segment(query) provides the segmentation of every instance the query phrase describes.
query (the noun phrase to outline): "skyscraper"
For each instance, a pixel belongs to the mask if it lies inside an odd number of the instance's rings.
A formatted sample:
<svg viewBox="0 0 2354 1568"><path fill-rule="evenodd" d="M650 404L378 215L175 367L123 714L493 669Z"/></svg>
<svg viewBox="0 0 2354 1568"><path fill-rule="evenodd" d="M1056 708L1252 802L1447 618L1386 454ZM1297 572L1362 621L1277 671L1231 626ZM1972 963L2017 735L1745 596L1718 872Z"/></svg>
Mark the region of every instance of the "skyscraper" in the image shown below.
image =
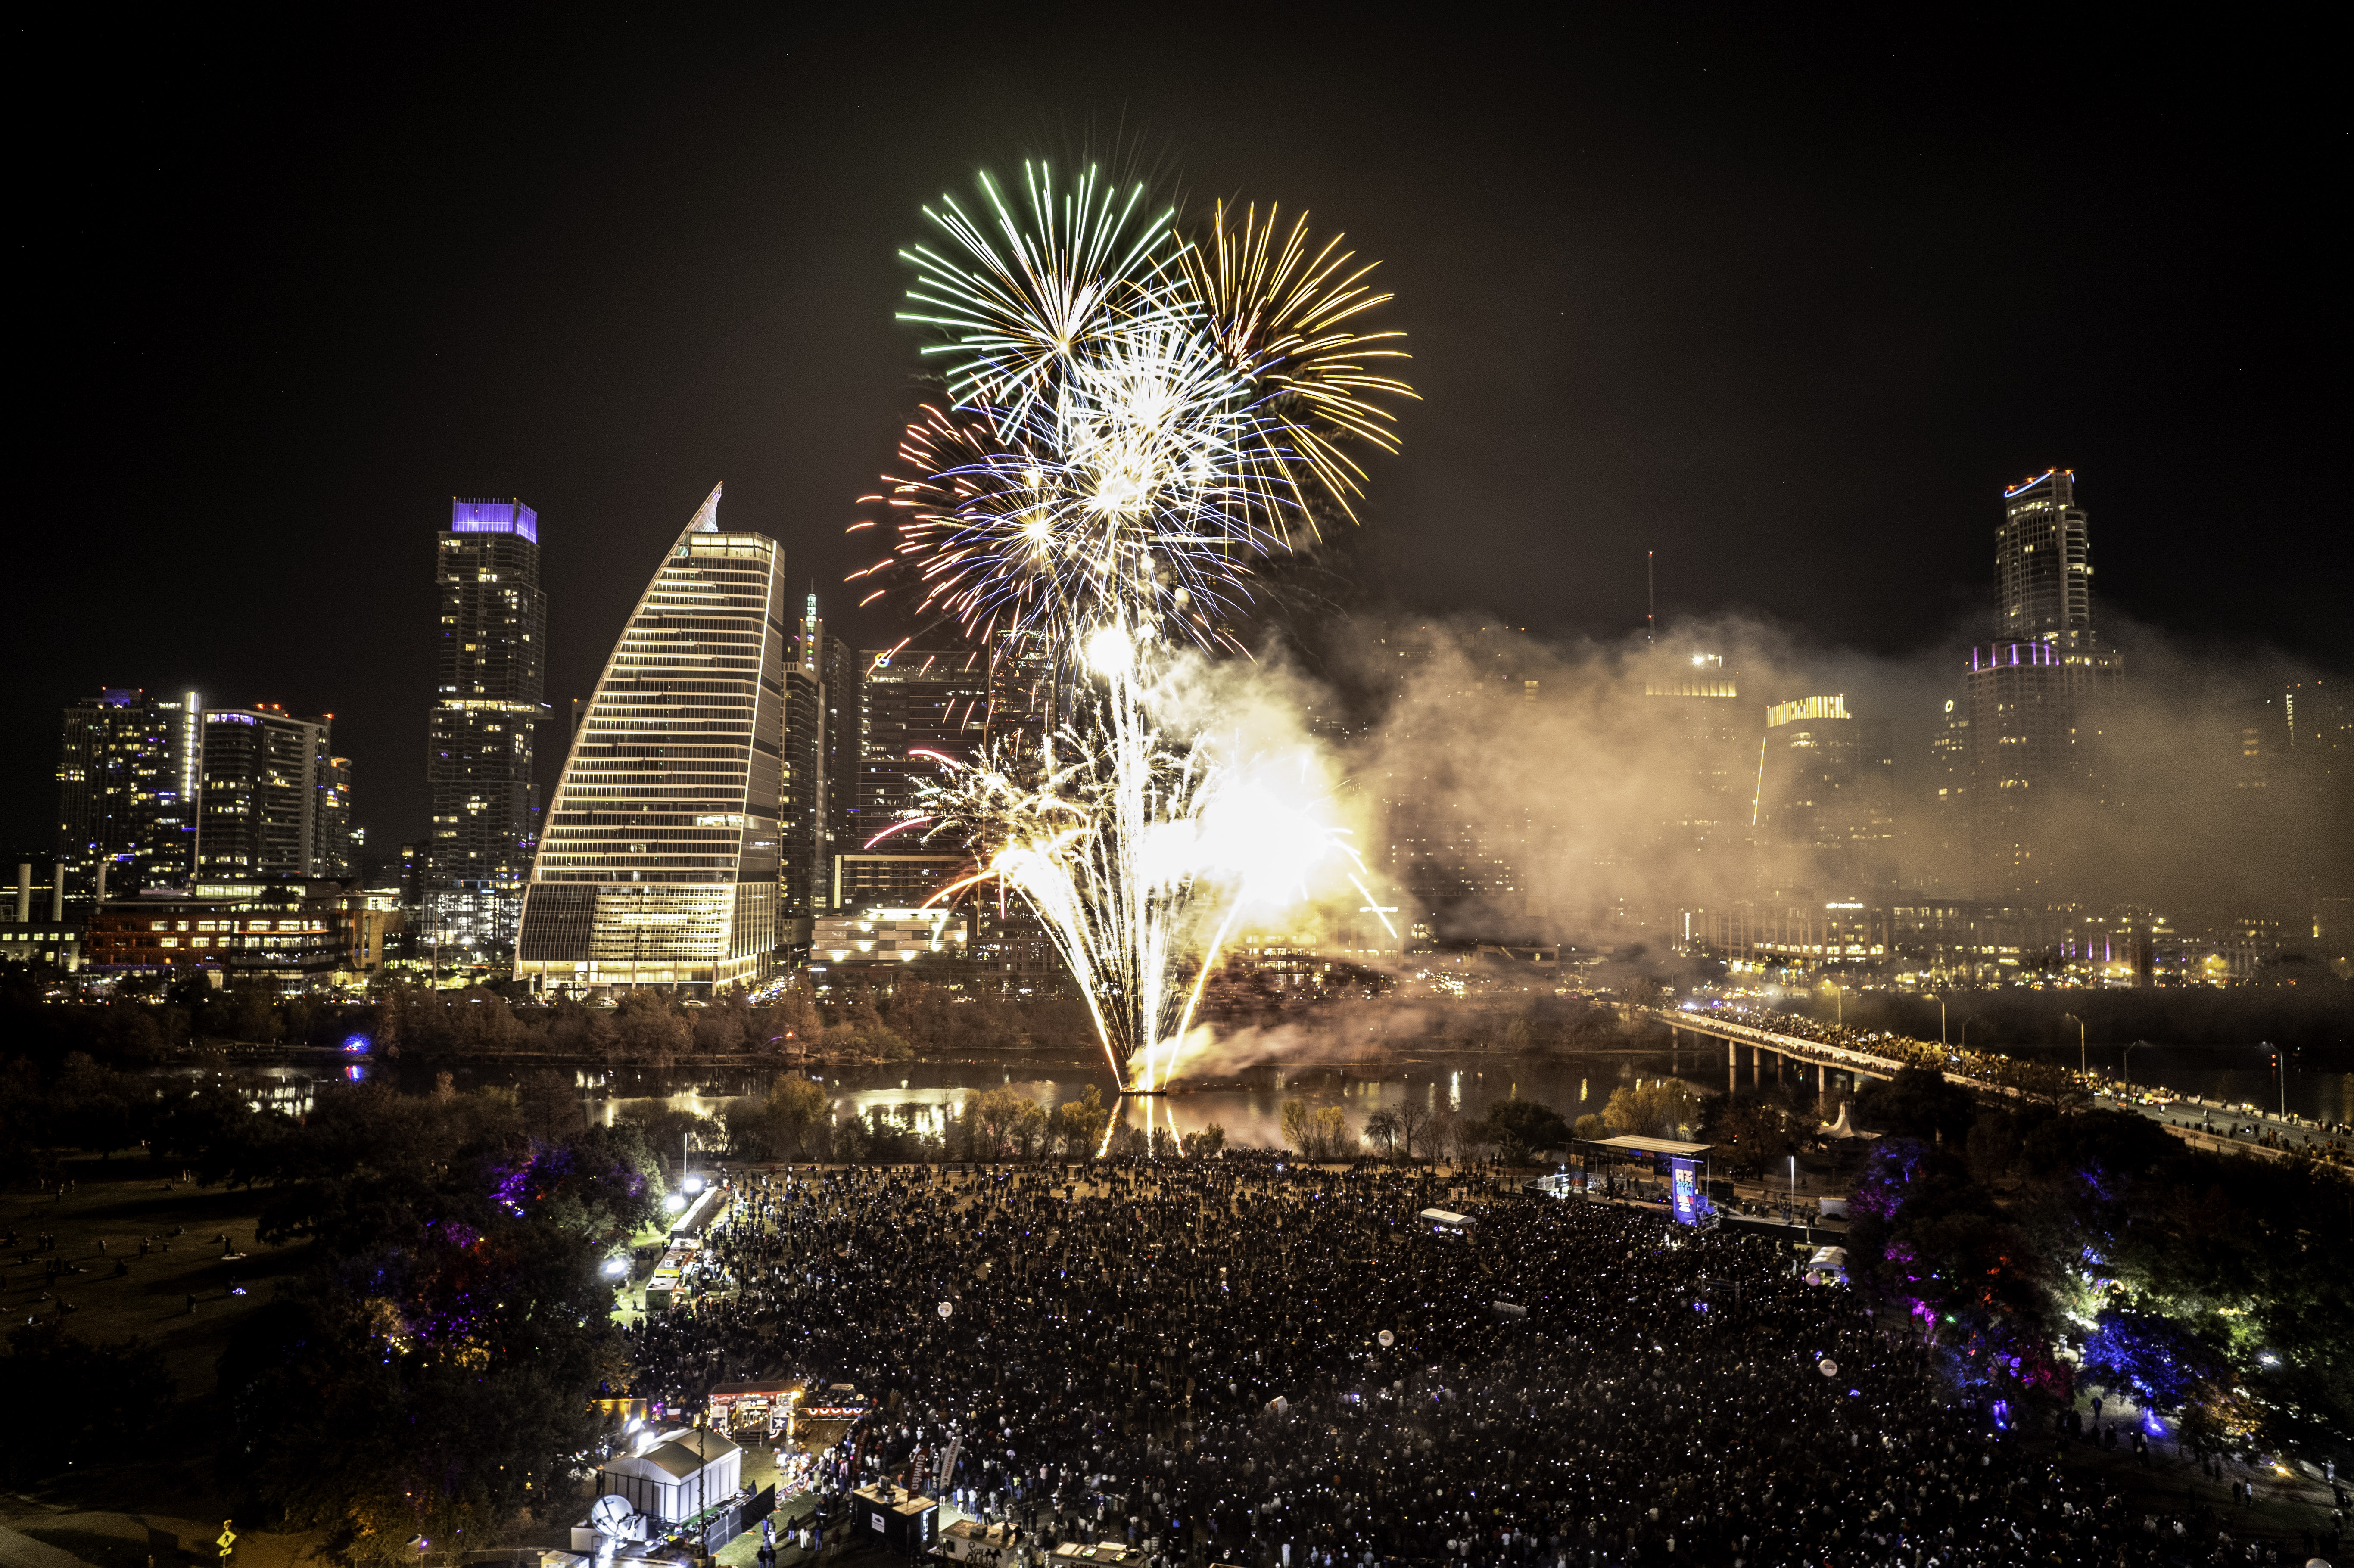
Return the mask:
<svg viewBox="0 0 2354 1568"><path fill-rule="evenodd" d="M432 820L424 891L427 938L488 958L509 950L539 828L533 726L544 718L545 612L535 511L519 501L457 499L437 545L437 694L429 722L429 771Z"/></svg>
<svg viewBox="0 0 2354 1568"><path fill-rule="evenodd" d="M1767 707L1766 742L1761 751L1756 807L1761 840L1796 887L1882 900L1894 889L1895 876L1893 751L1888 723L1850 714L1844 694L1804 697Z"/></svg>
<svg viewBox="0 0 2354 1568"><path fill-rule="evenodd" d="M610 656L568 754L530 875L516 943L515 975L553 987L599 991L653 984L702 994L764 974L777 943L788 609L778 543L759 534L722 532L716 519L722 493L716 486L661 561Z"/></svg>
<svg viewBox="0 0 2354 1568"><path fill-rule="evenodd" d="M786 754L781 906L785 940L796 946L808 940L807 921L832 908L832 859L855 802L858 718L860 715L859 673L855 652L825 629L813 591L807 596L787 676Z"/></svg>
<svg viewBox="0 0 2354 1568"><path fill-rule="evenodd" d="M2004 492L2002 517L1996 531L1997 640L1971 649L1964 691L1970 768L1965 799L1971 824L1970 891L1977 899L2023 900L2080 896L2083 871L2110 821L2115 781L2101 755L2107 705L2122 679L2122 658L2095 643L2092 620L2090 544L2085 512L2074 502L2073 471L2054 469Z"/></svg>
<svg viewBox="0 0 2354 1568"><path fill-rule="evenodd" d="M331 716L293 717L273 704L241 709L213 709L203 714L195 879L203 884L284 883L333 875L337 848L329 842L334 814L332 810Z"/></svg>
<svg viewBox="0 0 2354 1568"><path fill-rule="evenodd" d="M69 912L80 917L101 896L133 896L144 888L184 885L193 869L196 837L196 802L201 753L200 701L195 693L153 699L138 689L111 689L64 710L59 763L58 863L63 868Z"/></svg>
<svg viewBox="0 0 2354 1568"><path fill-rule="evenodd" d="M2052 470L2003 493L2004 514L1996 536L1996 573L1999 607L1997 630L1999 640L2056 641L2073 633L2089 632L2092 626L2092 564L2086 515L2073 497L2073 471Z"/></svg>
<svg viewBox="0 0 2354 1568"><path fill-rule="evenodd" d="M970 755L988 729L990 695L987 661L980 652L959 650L919 651L866 651L859 659L860 744L857 795L849 813L849 831L835 847L833 898L837 908L870 904L901 906L918 906L970 860L963 842L924 841L920 828L882 837L917 808L917 781L938 771L931 752L962 762Z"/></svg>

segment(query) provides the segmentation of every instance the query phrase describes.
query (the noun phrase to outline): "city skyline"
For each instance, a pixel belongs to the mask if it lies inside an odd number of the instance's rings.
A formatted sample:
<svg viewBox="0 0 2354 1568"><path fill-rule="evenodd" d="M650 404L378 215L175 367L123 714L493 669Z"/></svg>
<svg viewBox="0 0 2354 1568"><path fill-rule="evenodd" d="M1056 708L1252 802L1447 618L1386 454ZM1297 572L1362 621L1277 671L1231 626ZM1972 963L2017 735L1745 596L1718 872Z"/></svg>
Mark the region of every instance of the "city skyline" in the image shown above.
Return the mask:
<svg viewBox="0 0 2354 1568"><path fill-rule="evenodd" d="M466 52L393 38L313 111L338 134L257 142L233 91L189 105L162 79L164 37L133 42L124 69L158 83L122 127L170 113L175 154L221 157L270 221L235 201L182 210L182 185L89 214L80 194L44 185L38 201L60 217L67 299L103 281L124 311L90 353L43 338L71 451L98 437L141 456L75 507L172 588L157 611L126 618L36 598L30 664L9 698L45 715L108 685L334 711L379 847L421 833L430 802L410 766L429 656L405 630L430 613L410 529L450 493L525 495L547 520L548 691L558 708L584 693L632 589L603 567L660 546L655 519L724 476L738 515L783 542L850 646L886 646L912 628L878 624L836 588L864 554L840 535L920 388L891 312L917 201L1033 152L1093 151L1115 172L1169 173L1191 200L1230 192L1303 207L1385 259L1381 281L1414 304L1416 406L1341 567L1352 592L1414 612L1484 614L1552 636L1607 636L1641 623L1649 550L1667 620L1745 611L1808 626L1830 647L1892 656L1981 634L1987 493L2060 462L2101 497L2103 614L2327 671L2346 661L2324 572L2284 576L2218 538L2326 560L2337 508L2317 465L2278 459L2327 439L2316 341L2252 341L2237 325L2254 279L2293 315L2320 279L2299 239L2312 140L2231 115L2252 58L2204 58L2195 102L2168 93L2170 63L2083 79L2059 105L2006 69L2007 44L1979 32L1905 62L1900 94L1874 40L1723 18L1547 35L1531 51L1529 92L1483 91L1440 124L1404 88L1417 69L1458 84L1473 60L1444 48L1414 67L1344 42L1335 85L1271 104L1178 52L1124 52L1119 31L1057 43L1065 65L1122 59L1116 90L1074 97L1038 72L951 135L931 105L879 132L804 70L787 34L685 29L636 50L616 34L549 53L518 23L489 23ZM205 281L222 288L146 289L149 221L185 222ZM2175 193L2222 174L2265 183L2230 233L2200 222ZM0 781L0 831L36 849L51 810L37 769ZM1342 99L1384 104L1412 159L1360 159ZM323 653L302 660L187 606L250 605ZM105 399L133 382L190 392L172 429ZM458 128L402 107L473 95L490 79L507 110ZM64 573L64 530L32 541L34 575ZM691 123L649 111L693 80ZM473 238L444 257L422 238L457 228ZM266 536L283 547L217 551L207 541ZM983 31L957 46L985 60L1005 46Z"/></svg>

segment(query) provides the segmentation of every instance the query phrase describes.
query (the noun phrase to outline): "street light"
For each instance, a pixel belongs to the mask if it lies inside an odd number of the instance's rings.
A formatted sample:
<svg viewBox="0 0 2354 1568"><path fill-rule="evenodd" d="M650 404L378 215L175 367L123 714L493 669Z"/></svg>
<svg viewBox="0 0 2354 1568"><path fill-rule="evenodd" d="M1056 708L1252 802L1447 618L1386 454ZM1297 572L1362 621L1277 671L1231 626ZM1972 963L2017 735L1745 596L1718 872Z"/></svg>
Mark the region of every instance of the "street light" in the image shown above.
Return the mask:
<svg viewBox="0 0 2354 1568"><path fill-rule="evenodd" d="M2078 1022L2080 1032L2080 1077L2088 1075L2085 1051L2085 1028L2084 1021L2079 1017L2072 1013L2064 1013L2061 1015L2064 1021Z"/></svg>
<svg viewBox="0 0 2354 1568"><path fill-rule="evenodd" d="M2123 1066L2126 1087L2131 1089L2130 1066L2130 1059L2132 1051L2148 1044L2147 1041L2137 1040L2124 1046Z"/></svg>
<svg viewBox="0 0 2354 1568"><path fill-rule="evenodd" d="M1928 999L1937 1001L1940 1007L1940 1045L1948 1044L1946 1036L1946 1001L1940 993L1930 993Z"/></svg>

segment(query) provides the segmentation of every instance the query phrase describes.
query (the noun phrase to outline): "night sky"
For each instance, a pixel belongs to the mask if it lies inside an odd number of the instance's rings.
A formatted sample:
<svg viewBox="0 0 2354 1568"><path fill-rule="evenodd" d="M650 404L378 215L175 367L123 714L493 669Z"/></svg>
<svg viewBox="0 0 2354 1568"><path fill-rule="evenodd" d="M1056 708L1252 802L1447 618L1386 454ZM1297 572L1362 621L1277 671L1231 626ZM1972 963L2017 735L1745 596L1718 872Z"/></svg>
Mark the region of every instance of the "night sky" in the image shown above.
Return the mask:
<svg viewBox="0 0 2354 1568"><path fill-rule="evenodd" d="M2343 217L2348 135L2329 46L2249 17L2155 38L2034 18L1840 28L1757 7L1651 24L1535 23L1506 7L1323 8L1292 29L1268 7L887 7L868 26L774 6L741 16L386 8L361 25L319 12L95 12L18 31L19 82L48 101L20 110L21 482L0 841L48 858L58 707L108 684L200 690L210 703L331 712L376 848L423 832L435 536L451 494L522 497L540 512L556 709L584 694L661 551L716 480L724 524L773 533L835 611L868 553L843 537L916 396L914 341L894 320L922 204L1037 154L1155 176L1191 203L1227 195L1303 206L1383 265L1415 358L1403 455L1373 463L1364 593L1418 609L1491 613L1546 634L1617 636L1642 619L1644 550L1658 550L1662 617L1747 610L1871 653L1912 654L1981 630L1999 489L2054 463L2074 467L2093 525L2099 606L2228 650L2274 649L2331 669L2349 663L2344 490ZM541 732L544 778L561 763L562 720Z"/></svg>

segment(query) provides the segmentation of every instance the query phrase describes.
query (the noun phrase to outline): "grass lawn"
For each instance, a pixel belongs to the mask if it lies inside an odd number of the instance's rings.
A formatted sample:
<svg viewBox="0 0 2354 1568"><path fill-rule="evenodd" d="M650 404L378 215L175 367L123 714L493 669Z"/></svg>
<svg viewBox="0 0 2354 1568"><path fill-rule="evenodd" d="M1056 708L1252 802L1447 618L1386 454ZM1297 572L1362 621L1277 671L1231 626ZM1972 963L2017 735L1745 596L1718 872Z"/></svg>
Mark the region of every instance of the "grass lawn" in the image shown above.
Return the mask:
<svg viewBox="0 0 2354 1568"><path fill-rule="evenodd" d="M108 1162L83 1157L63 1166L75 1189L62 1197L14 1192L0 1196L0 1236L16 1232L16 1243L0 1249L0 1319L9 1326L58 1316L65 1304L68 1330L86 1342L105 1343L136 1338L163 1353L176 1398L210 1397L217 1364L235 1324L270 1299L279 1282L301 1267L303 1246L272 1247L257 1241L256 1224L271 1192L200 1188L143 1159ZM50 1279L42 1266L52 1257L84 1270ZM35 1251L43 1233L55 1234L54 1249ZM129 1272L117 1277L116 1264L125 1259ZM225 1250L246 1255L225 1261Z"/></svg>

